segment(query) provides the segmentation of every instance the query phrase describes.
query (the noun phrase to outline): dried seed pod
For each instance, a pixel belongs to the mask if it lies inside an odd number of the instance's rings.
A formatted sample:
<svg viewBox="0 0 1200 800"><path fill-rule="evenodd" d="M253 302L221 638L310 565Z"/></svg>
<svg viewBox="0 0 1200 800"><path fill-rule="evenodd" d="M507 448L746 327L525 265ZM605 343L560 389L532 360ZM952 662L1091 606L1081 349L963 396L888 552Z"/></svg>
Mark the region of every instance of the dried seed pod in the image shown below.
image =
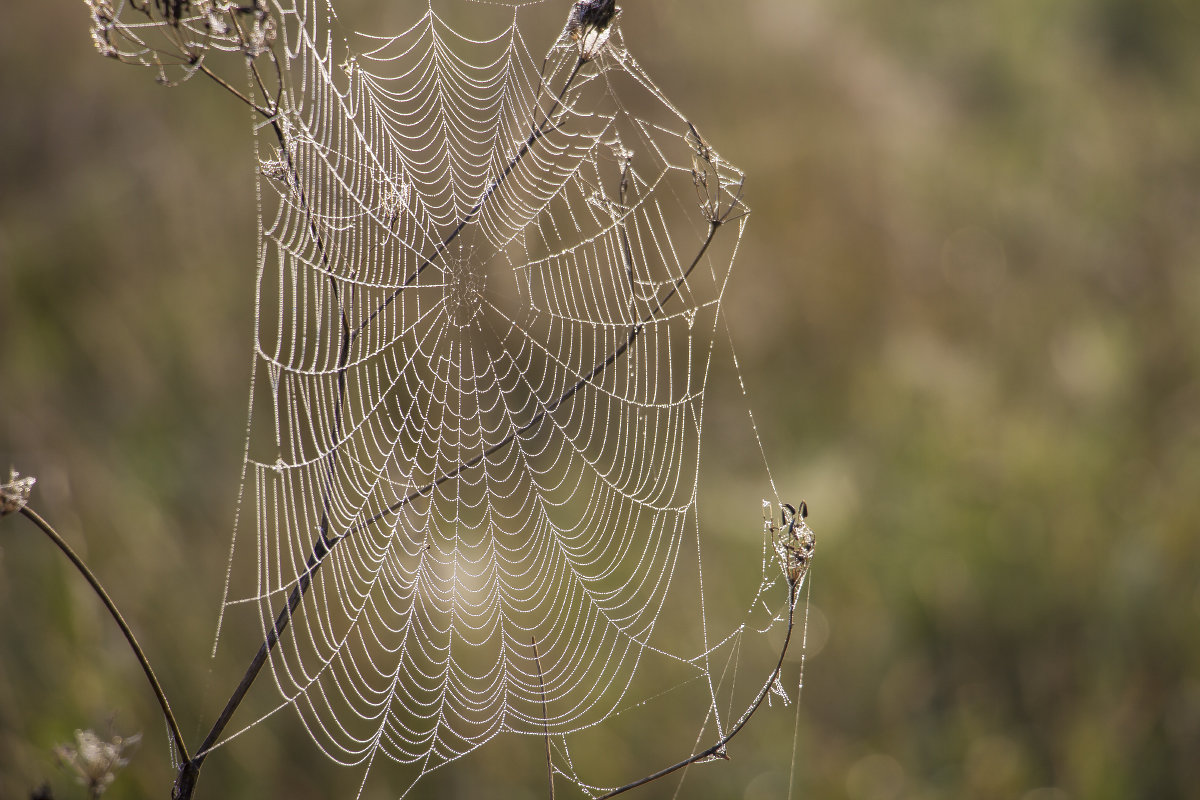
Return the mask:
<svg viewBox="0 0 1200 800"><path fill-rule="evenodd" d="M566 32L574 42L578 43L580 50L580 60L587 61L593 59L603 50L610 36L612 24L621 13L621 9L615 4L615 0L580 0L573 5L567 24Z"/></svg>

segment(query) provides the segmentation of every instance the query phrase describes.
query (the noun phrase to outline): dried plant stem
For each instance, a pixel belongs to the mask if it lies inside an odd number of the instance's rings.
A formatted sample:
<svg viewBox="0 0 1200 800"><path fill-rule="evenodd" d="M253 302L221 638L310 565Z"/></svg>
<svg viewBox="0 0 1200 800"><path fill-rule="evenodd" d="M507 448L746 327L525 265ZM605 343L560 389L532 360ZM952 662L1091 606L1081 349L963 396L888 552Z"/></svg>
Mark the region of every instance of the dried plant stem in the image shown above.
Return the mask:
<svg viewBox="0 0 1200 800"><path fill-rule="evenodd" d="M761 706L781 673L793 629L795 605L798 583L792 583L789 588L787 627L783 645L776 666L752 703L724 736L711 746L681 761L635 781L598 796L594 800L605 800L656 781L690 765L714 757L723 757L724 748L744 727Z"/></svg>
<svg viewBox="0 0 1200 800"><path fill-rule="evenodd" d="M179 758L186 763L190 758L179 727L162 687L154 673L145 653L123 617L106 591L89 567L49 523L30 507L26 504L19 512L41 530L67 557L87 581L95 593L100 599L120 629L142 668L156 696L171 733Z"/></svg>
<svg viewBox="0 0 1200 800"><path fill-rule="evenodd" d="M214 72L202 63L198 63L198 68L201 72L244 103L265 118L269 119L274 116L273 112L259 105L240 91L234 87L222 77Z"/></svg>

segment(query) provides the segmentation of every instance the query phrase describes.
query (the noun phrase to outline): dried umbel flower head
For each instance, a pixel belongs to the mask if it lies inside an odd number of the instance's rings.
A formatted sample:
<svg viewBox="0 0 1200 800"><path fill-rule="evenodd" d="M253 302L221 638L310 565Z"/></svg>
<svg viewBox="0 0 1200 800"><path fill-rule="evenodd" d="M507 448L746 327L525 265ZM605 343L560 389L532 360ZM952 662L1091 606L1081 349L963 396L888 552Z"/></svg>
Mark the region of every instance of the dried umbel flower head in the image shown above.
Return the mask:
<svg viewBox="0 0 1200 800"><path fill-rule="evenodd" d="M8 483L0 484L0 516L18 512L27 504L29 497L36 482L36 478L29 476L21 478L16 470L10 470Z"/></svg>
<svg viewBox="0 0 1200 800"><path fill-rule="evenodd" d="M281 150L278 150L274 158L261 160L259 166L258 170L260 174L269 179L287 183L291 176L291 170L285 153Z"/></svg>
<svg viewBox="0 0 1200 800"><path fill-rule="evenodd" d="M118 770L129 763L126 754L140 742L140 733L127 737L115 736L110 740L103 740L90 730L82 731L76 730L74 745L60 745L53 750L60 762L74 773L78 782L87 787L92 797L99 797L113 781Z"/></svg>
<svg viewBox="0 0 1200 800"><path fill-rule="evenodd" d="M182 19L189 13L191 4L189 0L155 0L154 5L161 12L168 23L169 24L177 27Z"/></svg>
<svg viewBox="0 0 1200 800"><path fill-rule="evenodd" d="M216 36L225 36L231 31L230 25L222 15L231 12L231 3L217 3L212 0L197 0L194 4L197 14L203 18L205 27Z"/></svg>
<svg viewBox="0 0 1200 800"><path fill-rule="evenodd" d="M798 509L790 504L786 503L780 505L781 521L777 526L773 521L771 501L763 500L764 532L770 535L782 569L792 587L798 587L806 577L815 549L815 535L806 523L807 511L807 504L802 501Z"/></svg>
<svg viewBox="0 0 1200 800"><path fill-rule="evenodd" d="M580 50L580 60L589 61L599 54L607 44L615 19L621 14L621 9L615 4L615 0L580 0L574 4L568 20L566 32L574 42L578 43Z"/></svg>
<svg viewBox="0 0 1200 800"><path fill-rule="evenodd" d="M109 0L85 0L92 16L92 25L90 33L94 45L103 56L113 58L119 57L119 52L112 42L112 31L116 24L114 10Z"/></svg>
<svg viewBox="0 0 1200 800"><path fill-rule="evenodd" d="M260 0L255 0L252 11L252 22L246 34L242 49L247 57L253 59L258 57L269 51L277 36L277 29L275 20L269 13L264 2Z"/></svg>

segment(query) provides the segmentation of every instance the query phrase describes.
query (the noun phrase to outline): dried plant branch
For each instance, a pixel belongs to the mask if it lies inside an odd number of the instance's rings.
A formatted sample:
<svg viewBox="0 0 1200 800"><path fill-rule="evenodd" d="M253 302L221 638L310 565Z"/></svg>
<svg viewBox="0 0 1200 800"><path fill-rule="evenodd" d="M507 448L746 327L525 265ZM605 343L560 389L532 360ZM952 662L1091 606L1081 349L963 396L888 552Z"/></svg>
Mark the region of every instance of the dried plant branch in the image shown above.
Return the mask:
<svg viewBox="0 0 1200 800"><path fill-rule="evenodd" d="M690 765L713 758L722 758L728 744L745 726L761 706L780 676L794 626L794 616L796 596L803 579L803 575L799 581L789 581L789 589L787 627L783 645L776 666L754 700L724 736L711 746L675 764L598 796L593 800L605 800L627 792L658 780Z"/></svg>
<svg viewBox="0 0 1200 800"><path fill-rule="evenodd" d="M18 511L43 532L66 556L87 581L94 592L100 599L120 629L139 663L154 692L170 731L179 758L186 763L190 758L182 734L163 689L154 672L144 651L113 601L89 567L71 547L42 516L26 504Z"/></svg>

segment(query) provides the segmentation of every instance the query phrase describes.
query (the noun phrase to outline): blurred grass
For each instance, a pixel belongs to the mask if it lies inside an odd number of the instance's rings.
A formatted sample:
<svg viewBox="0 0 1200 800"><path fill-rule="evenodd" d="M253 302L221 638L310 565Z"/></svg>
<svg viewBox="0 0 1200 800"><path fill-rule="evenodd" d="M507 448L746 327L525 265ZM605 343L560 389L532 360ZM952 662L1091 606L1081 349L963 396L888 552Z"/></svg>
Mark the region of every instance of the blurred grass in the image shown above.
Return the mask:
<svg viewBox="0 0 1200 800"><path fill-rule="evenodd" d="M1185 798L1200 784L1200 380L1200 9L1182 0L1008 0L977 3L663 0L627 7L621 23L631 49L720 151L747 171L753 214L726 306L753 405L782 492L807 498L820 542L813 578L814 637L801 713L796 798ZM229 681L208 658L238 484L252 315L253 173L244 113L209 85L157 88L142 71L101 60L89 46L83 5L62 1L8 8L0 83L0 464L39 476L36 504L84 551L141 636L191 737L209 720ZM112 795L163 798L171 777L152 701L118 635L76 577L20 519L0 522L0 672L0 797L19 798L47 779L62 798L75 795L48 752L79 726L145 732L143 749ZM201 795L319 797L355 791L357 777L314 758L303 730L283 718L210 760ZM689 774L680 796L785 798L793 717L779 708L762 715L731 750L734 761ZM422 785L419 796L544 796L528 740L492 746ZM664 726L613 750L630 772L677 754L695 725ZM715 491L740 479L710 457L704 480ZM707 448L716 453L727 434L715 425ZM744 424L738 407L711 416Z"/></svg>

